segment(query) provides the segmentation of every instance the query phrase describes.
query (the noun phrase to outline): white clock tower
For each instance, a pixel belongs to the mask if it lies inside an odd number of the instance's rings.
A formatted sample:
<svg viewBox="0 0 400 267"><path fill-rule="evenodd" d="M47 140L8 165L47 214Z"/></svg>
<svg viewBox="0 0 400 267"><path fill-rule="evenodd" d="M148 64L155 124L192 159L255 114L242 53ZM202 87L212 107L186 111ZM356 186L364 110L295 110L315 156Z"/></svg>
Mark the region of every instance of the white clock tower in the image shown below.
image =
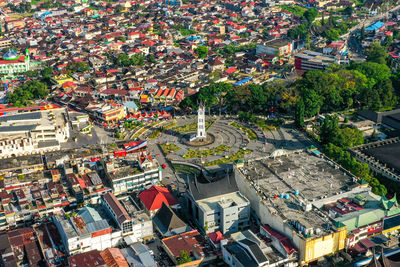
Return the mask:
<svg viewBox="0 0 400 267"><path fill-rule="evenodd" d="M206 135L205 118L205 108L203 104L202 103L199 105L198 112L198 126L196 139L199 140L204 140L206 139Z"/></svg>

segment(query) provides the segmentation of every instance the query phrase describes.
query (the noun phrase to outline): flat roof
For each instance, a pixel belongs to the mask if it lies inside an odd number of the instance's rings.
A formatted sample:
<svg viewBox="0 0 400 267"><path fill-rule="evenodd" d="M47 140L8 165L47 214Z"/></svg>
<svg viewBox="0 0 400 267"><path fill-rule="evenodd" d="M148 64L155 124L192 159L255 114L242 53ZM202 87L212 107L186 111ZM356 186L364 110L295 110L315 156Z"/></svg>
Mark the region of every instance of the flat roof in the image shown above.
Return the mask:
<svg viewBox="0 0 400 267"><path fill-rule="evenodd" d="M21 113L13 115L8 115L0 116L0 122L7 122L15 121L34 120L40 120L42 117L42 113L40 112L27 112L25 113Z"/></svg>
<svg viewBox="0 0 400 267"><path fill-rule="evenodd" d="M357 149L364 154L369 156L389 168L394 169L397 174L400 174L400 140L396 140L393 142L379 142L372 146L364 146Z"/></svg>
<svg viewBox="0 0 400 267"><path fill-rule="evenodd" d="M215 196L210 198L199 200L197 202L201 208L202 207L204 210L208 211L217 209L219 205L223 206L224 204L228 205L232 202L232 205L241 205L249 202L247 199L238 192L232 192L234 193L224 194L226 195Z"/></svg>
<svg viewBox="0 0 400 267"><path fill-rule="evenodd" d="M333 163L324 158L303 151L272 158L268 158L247 162L244 167L239 169L239 172L250 180L245 180L253 185L263 192L265 199L264 203L268 208L276 211L284 221L292 220L297 221L303 225L306 229L320 229L315 233L330 233L331 231L326 226L329 221L323 216L319 210L315 209L308 211L303 211L302 203L312 203L316 200L337 195L338 192L346 191L350 191L354 183L353 178L347 175L340 169L335 167ZM288 195L288 199L280 196L284 196Z"/></svg>
<svg viewBox="0 0 400 267"><path fill-rule="evenodd" d="M13 169L28 168L28 167L43 164L42 157L41 155L30 155L28 156L23 156L8 158L0 159L0 172Z"/></svg>

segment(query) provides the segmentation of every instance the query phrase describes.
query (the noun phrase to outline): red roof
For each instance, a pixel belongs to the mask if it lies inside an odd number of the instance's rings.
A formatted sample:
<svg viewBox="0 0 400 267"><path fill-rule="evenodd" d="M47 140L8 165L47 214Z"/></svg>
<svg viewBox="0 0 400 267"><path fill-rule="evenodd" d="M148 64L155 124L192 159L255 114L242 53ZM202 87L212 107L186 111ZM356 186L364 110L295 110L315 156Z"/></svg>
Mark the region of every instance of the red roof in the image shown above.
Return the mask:
<svg viewBox="0 0 400 267"><path fill-rule="evenodd" d="M0 60L0 64L10 64L19 63L23 63L25 62L25 58L24 56L20 56L18 59L10 60Z"/></svg>
<svg viewBox="0 0 400 267"><path fill-rule="evenodd" d="M208 234L208 235L210 239L215 244L221 243L220 242L220 241L225 239L225 238L221 232L219 231L211 233Z"/></svg>
<svg viewBox="0 0 400 267"><path fill-rule="evenodd" d="M148 210L157 210L161 208L163 202L168 205L170 206L178 204L178 203L171 193L170 193L168 189L164 187L152 186L152 187L147 190L146 190L139 194L139 197L144 204Z"/></svg>
<svg viewBox="0 0 400 267"><path fill-rule="evenodd" d="M229 68L224 71L228 74L231 74L238 71L236 68L232 67Z"/></svg>
<svg viewBox="0 0 400 267"><path fill-rule="evenodd" d="M293 245L288 237L283 235L268 225L261 225L262 228L271 236L279 241L282 245L286 251L289 255L295 252L296 252L296 248Z"/></svg>
<svg viewBox="0 0 400 267"><path fill-rule="evenodd" d="M176 235L162 239L162 242L169 250L174 257L179 257L182 250L188 251L190 255L192 253L200 257L201 254L205 255L213 253L212 248L208 247L206 242L197 230L193 230L188 232Z"/></svg>

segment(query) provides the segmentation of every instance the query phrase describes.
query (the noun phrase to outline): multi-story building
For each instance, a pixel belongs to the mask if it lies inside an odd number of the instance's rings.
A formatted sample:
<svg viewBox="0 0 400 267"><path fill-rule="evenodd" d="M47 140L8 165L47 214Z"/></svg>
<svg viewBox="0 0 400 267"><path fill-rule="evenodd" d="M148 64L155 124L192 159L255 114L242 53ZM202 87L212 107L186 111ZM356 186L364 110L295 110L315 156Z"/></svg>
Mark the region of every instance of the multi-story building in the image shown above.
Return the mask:
<svg viewBox="0 0 400 267"><path fill-rule="evenodd" d="M240 191L250 200L252 208L257 215L261 223L269 226L276 231L288 237L298 251L299 259L299 264L303 265L316 260L326 255L334 254L346 247L347 230L345 224L334 224L327 214L322 211L324 204L330 203L342 198L357 194L366 190L366 186L358 182L360 180L327 158L310 153L302 152L291 152L280 150L273 154L274 157L262 159L245 163L242 167L234 169L236 182Z"/></svg>
<svg viewBox="0 0 400 267"><path fill-rule="evenodd" d="M223 233L233 233L245 228L249 225L250 211L250 203L247 198L240 193L236 184L233 172L229 172L219 177L207 177L203 172L195 178L193 183L189 183L187 193L188 200L190 209L189 210L190 215L194 218L198 225L207 233L214 232L219 230Z"/></svg>
<svg viewBox="0 0 400 267"><path fill-rule="evenodd" d="M96 209L90 207L86 207L81 210L76 215L69 218L58 215L54 215L54 222L61 236L66 252L70 255L89 251L94 249L102 251L107 248L117 245L121 238L121 231L117 231L113 232L111 227L105 218L104 219Z"/></svg>
<svg viewBox="0 0 400 267"><path fill-rule="evenodd" d="M69 128L69 124L65 116L65 109L54 109L52 110L48 110L10 115L1 116L0 119L1 126L0 127L0 157L6 157L26 155L34 153L43 153L47 151L60 150L60 143L66 142L70 135Z"/></svg>
<svg viewBox="0 0 400 267"><path fill-rule="evenodd" d="M22 55L18 55L16 51L14 50L8 50L3 56L2 60L0 60L0 73L2 74L11 75L11 76L16 73L20 73L25 72L30 70L31 66L30 60L29 51L27 51L26 56Z"/></svg>
<svg viewBox="0 0 400 267"><path fill-rule="evenodd" d="M399 137L395 137L381 141L370 143L352 148L352 154L361 162L367 163L374 172L394 181L399 182L400 180L400 163L399 159L400 139ZM400 117L398 113L397 116L392 117L397 117L397 121L400 127L399 121Z"/></svg>
<svg viewBox="0 0 400 267"><path fill-rule="evenodd" d="M136 242L150 236L153 236L153 230L151 221L148 219L146 220L143 218L139 221L137 217L135 218L130 217L128 213L117 198L115 197L113 193L107 193L102 196L102 201L103 205L113 219L117 224L122 231L123 236L129 236L130 242Z"/></svg>
<svg viewBox="0 0 400 267"><path fill-rule="evenodd" d="M144 189L153 185L157 183L162 180L162 169L156 160L151 158L151 153L147 154L144 154L147 160L141 164L138 162L142 159L138 159L143 156L138 154L138 158L132 157L111 159L105 163L106 172L106 176L108 180L112 187L114 194L117 195L137 190Z"/></svg>
<svg viewBox="0 0 400 267"><path fill-rule="evenodd" d="M339 55L337 56L332 56L317 52L313 51L306 50L295 55L295 61L294 65L297 70L307 71L308 70L323 70L330 65L334 63L341 64L349 63L349 59L344 56Z"/></svg>
<svg viewBox="0 0 400 267"><path fill-rule="evenodd" d="M324 206L324 210L326 210L330 217L334 220L334 224L346 226L347 232L347 240L346 244L349 250L358 253L362 253L363 247L361 244L365 242L366 239L376 235L383 234L389 236L397 233L400 226L400 211L396 196L388 200L385 196L377 196L368 190L349 197L339 199L335 202L329 203Z"/></svg>
<svg viewBox="0 0 400 267"><path fill-rule="evenodd" d="M265 54L273 56L281 56L290 55L293 51L293 43L290 41L283 39L276 39L267 42L263 44L258 44L256 47L256 54Z"/></svg>
<svg viewBox="0 0 400 267"><path fill-rule="evenodd" d="M126 114L125 110L126 110L125 106L115 103L109 103L111 104L106 104L101 107L94 110L94 116L99 120L105 122L119 121L125 118Z"/></svg>
<svg viewBox="0 0 400 267"><path fill-rule="evenodd" d="M7 177L2 181L3 189L0 193L1 206L0 213L0 228L5 229L11 226L17 226L61 211L63 207L69 205L73 201L67 192L67 189L59 182L55 182L51 180L50 171L43 172L20 174Z"/></svg>

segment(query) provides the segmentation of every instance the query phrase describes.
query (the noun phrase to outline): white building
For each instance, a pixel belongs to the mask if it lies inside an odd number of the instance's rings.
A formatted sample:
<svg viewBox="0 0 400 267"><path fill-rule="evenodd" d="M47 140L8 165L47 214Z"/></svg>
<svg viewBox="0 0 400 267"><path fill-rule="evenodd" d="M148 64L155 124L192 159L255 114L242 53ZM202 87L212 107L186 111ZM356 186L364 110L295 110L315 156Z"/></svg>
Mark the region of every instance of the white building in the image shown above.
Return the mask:
<svg viewBox="0 0 400 267"><path fill-rule="evenodd" d="M137 190L144 189L156 184L162 180L162 168L160 168L159 164L156 160L151 158L151 154L143 154L138 156L138 158L131 157L123 158L117 158L106 162L107 179L108 179L112 187L114 194L117 195ZM145 155L145 159L142 157Z"/></svg>
<svg viewBox="0 0 400 267"><path fill-rule="evenodd" d="M69 124L66 118L66 113L65 109L55 109L51 110L48 110L10 115L0 116L0 158L15 156L27 155L35 153L43 153L47 151L60 150L60 143L66 142L70 136Z"/></svg>
<svg viewBox="0 0 400 267"><path fill-rule="evenodd" d="M107 193L102 196L102 201L103 205L109 214L117 224L121 231L123 237L127 237L128 243L132 243L143 240L145 238L153 235L153 231L152 222L147 215L143 215L146 217L134 218L130 217L128 213L117 198L115 197L113 193Z"/></svg>
<svg viewBox="0 0 400 267"><path fill-rule="evenodd" d="M29 53L30 52L26 51L26 56L22 55L18 55L16 51L14 50L8 50L3 56L0 60L0 73L3 74L12 75L16 73L20 73L25 72L30 70L31 66Z"/></svg>
<svg viewBox="0 0 400 267"><path fill-rule="evenodd" d="M242 195L239 191L232 173L222 177L207 177L202 173L190 184L187 192L189 205L190 209L189 214L193 217L200 227L204 229L206 233L214 232L220 230L223 234L228 233L233 233L245 228L249 225L250 211L250 203L246 197Z"/></svg>
<svg viewBox="0 0 400 267"><path fill-rule="evenodd" d="M275 266L269 264L269 261L266 255L269 248L256 236L249 230L243 232L239 232L232 234L230 240L226 239L221 241L222 249L223 260L230 266L241 267L247 267L252 266L256 267L269 266Z"/></svg>
<svg viewBox="0 0 400 267"><path fill-rule="evenodd" d="M89 251L94 249L97 250L102 251L107 248L115 246L121 241L121 231L112 231L111 227L105 219L93 208L86 207L79 211L77 215L69 218L66 218L59 215L54 215L54 221L62 238L63 243L68 254L71 255Z"/></svg>

